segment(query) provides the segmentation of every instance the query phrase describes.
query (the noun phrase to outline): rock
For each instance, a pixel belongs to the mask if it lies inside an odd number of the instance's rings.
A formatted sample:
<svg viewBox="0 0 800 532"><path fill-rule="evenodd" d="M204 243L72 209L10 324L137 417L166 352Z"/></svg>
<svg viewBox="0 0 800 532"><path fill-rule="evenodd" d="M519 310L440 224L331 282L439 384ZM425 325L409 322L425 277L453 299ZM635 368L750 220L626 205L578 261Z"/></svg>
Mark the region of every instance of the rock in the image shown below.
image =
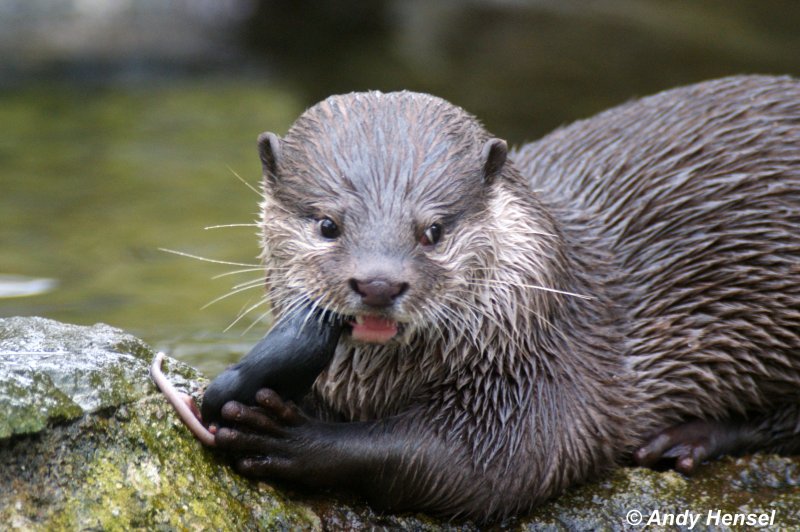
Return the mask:
<svg viewBox="0 0 800 532"><path fill-rule="evenodd" d="M0 520L8 527L27 530L124 529L331 529L477 530L468 522L445 523L419 515L380 515L358 501L321 495L304 495L242 478L233 471L224 458L195 441L149 379L148 368L154 353L137 338L105 325L81 327L38 318L0 318ZM746 458L726 458L706 466L691 480L671 471L664 472L622 467L603 479L574 489L525 517L496 526L507 530L641 529L625 520L630 512L641 512L642 525L653 517L679 519L681 515L700 515L694 530L722 529L726 514L774 514L772 528L797 529L800 525L800 459L757 454ZM207 382L197 371L173 359L167 359L165 369L176 386L197 397ZM648 530L672 527L650 525Z"/></svg>
<svg viewBox="0 0 800 532"><path fill-rule="evenodd" d="M0 407L5 414L0 422L0 484L6 488L0 491L0 522L24 529L52 530L153 528L212 529L294 527L320 528L320 520L307 504L290 502L268 485L248 482L190 437L151 382L147 371L154 353L138 339L108 326L80 327L37 318L0 319ZM206 381L193 369L170 358L166 367L170 378L180 389L196 395Z"/></svg>

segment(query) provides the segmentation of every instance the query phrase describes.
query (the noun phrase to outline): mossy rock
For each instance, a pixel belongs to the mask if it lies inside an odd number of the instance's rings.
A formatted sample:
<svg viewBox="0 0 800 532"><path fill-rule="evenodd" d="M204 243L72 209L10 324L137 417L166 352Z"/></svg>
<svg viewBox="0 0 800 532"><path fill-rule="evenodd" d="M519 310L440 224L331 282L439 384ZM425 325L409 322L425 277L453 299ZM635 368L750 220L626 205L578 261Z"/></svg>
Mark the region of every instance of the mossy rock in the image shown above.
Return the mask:
<svg viewBox="0 0 800 532"><path fill-rule="evenodd" d="M150 380L148 370L154 354L150 348L136 338L109 326L80 327L38 318L0 318L0 483L0 524L23 530L141 529L172 530L374 529L439 530L475 530L473 523L445 523L419 515L381 515L358 501L336 499L331 496L299 494L242 478L233 471L223 456L202 447L186 430ZM601 480L575 488L525 518L510 520L495 527L509 530L642 529L625 521L629 511L640 511L645 523L654 512L677 515L687 511L702 515L693 531L727 527L707 523L708 511L735 514L775 514L772 529L797 529L800 525L800 460L767 455L736 459L728 458L705 466L691 480L676 473L623 467ZM164 368L176 386L197 397L207 382L196 370L170 358ZM648 530L668 529L672 526L650 526Z"/></svg>

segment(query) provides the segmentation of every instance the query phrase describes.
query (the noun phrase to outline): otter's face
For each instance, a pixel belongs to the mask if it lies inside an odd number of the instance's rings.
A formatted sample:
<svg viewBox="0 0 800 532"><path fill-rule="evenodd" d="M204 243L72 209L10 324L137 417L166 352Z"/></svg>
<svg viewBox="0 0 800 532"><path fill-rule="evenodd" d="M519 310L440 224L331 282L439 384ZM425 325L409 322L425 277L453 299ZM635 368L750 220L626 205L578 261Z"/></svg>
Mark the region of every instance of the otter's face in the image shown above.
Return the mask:
<svg viewBox="0 0 800 532"><path fill-rule="evenodd" d="M456 307L468 306L469 283L489 252L490 235L481 230L495 175L501 171L506 158L506 142L490 138L472 116L444 101L427 95L408 93L362 93L329 98L301 115L283 140L268 132L258 139L265 176L264 227L264 254L270 295L278 312L288 312L308 301L343 316L352 324L352 341L375 343L406 340L417 329L439 330Z"/></svg>

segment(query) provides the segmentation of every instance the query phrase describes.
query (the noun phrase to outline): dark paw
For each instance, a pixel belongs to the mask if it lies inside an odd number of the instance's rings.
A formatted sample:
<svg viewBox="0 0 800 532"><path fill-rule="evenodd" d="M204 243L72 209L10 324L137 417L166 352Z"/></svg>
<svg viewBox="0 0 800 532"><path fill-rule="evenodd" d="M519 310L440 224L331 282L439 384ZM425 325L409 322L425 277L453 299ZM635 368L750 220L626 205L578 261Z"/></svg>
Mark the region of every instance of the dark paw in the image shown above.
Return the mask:
<svg viewBox="0 0 800 532"><path fill-rule="evenodd" d="M656 435L645 445L634 452L633 457L637 464L650 467L660 462L672 460L676 470L688 475L694 472L703 461L710 458L714 458L731 450L736 440L737 431L733 426L721 422L697 420L669 428Z"/></svg>
<svg viewBox="0 0 800 532"><path fill-rule="evenodd" d="M304 458L311 442L309 428L313 423L293 403L284 401L271 389L261 389L256 395L257 406L251 407L235 401L229 401L223 406L221 414L227 425L218 429L216 436L217 447L232 454L236 457L237 470L248 476L290 479L304 474Z"/></svg>

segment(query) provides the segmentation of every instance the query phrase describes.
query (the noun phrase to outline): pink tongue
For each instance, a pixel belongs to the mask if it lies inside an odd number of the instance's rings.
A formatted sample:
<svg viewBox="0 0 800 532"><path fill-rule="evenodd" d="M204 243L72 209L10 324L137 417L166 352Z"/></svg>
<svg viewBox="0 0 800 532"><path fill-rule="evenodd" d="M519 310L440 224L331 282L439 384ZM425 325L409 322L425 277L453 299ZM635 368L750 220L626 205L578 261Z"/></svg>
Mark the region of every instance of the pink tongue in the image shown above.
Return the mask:
<svg viewBox="0 0 800 532"><path fill-rule="evenodd" d="M383 343L387 342L397 334L398 330L396 321L373 317L365 316L361 319L361 323L352 322L352 337L357 340L365 342L378 343Z"/></svg>

